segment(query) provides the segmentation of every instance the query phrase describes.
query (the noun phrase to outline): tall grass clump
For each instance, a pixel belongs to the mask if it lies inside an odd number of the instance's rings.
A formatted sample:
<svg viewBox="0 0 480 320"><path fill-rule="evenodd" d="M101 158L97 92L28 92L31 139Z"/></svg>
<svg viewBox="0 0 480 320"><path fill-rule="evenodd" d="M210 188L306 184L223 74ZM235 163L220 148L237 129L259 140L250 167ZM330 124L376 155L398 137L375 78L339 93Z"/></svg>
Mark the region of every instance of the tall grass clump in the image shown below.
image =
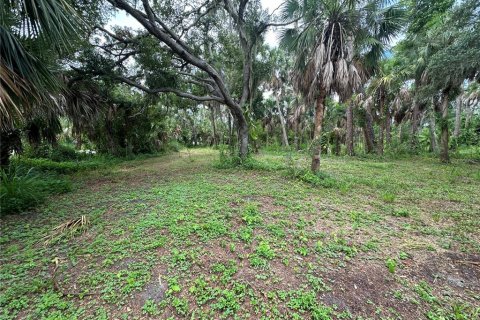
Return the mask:
<svg viewBox="0 0 480 320"><path fill-rule="evenodd" d="M42 203L49 194L61 193L70 191L72 187L70 181L57 175L50 173L40 172L34 169L12 164L8 168L0 170L0 215L6 215L20 212Z"/></svg>

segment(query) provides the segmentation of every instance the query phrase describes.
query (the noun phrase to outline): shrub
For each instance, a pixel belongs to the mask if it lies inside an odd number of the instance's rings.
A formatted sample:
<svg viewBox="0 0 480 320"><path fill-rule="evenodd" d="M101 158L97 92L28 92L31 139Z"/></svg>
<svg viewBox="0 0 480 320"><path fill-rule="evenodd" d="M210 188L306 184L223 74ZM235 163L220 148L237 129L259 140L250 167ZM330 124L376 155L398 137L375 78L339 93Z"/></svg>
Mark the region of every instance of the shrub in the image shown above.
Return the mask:
<svg viewBox="0 0 480 320"><path fill-rule="evenodd" d="M28 145L26 147L23 154L26 158L45 159L49 159L57 162L77 160L81 160L90 157L87 154L78 152L72 147L70 146L59 144L53 147L49 144L44 143L34 148Z"/></svg>
<svg viewBox="0 0 480 320"><path fill-rule="evenodd" d="M219 160L215 162L214 167L218 169L230 169L239 167L248 170L252 170L273 171L285 169L285 166L279 163L272 162L266 161L260 161L253 158L249 155L246 159L242 159L237 155L230 155L225 152L224 149L220 149Z"/></svg>
<svg viewBox="0 0 480 320"><path fill-rule="evenodd" d="M48 159L43 159L23 158L24 157L13 160L13 162L18 165L28 167L35 167L37 171L51 172L64 173L69 173L89 169L94 169L100 167L105 162L100 159L87 161L70 161L58 162Z"/></svg>
<svg viewBox="0 0 480 320"><path fill-rule="evenodd" d="M164 151L169 151L178 152L182 150L185 147L177 141L176 140L172 140L168 142L167 146L167 150Z"/></svg>
<svg viewBox="0 0 480 320"><path fill-rule="evenodd" d="M61 161L78 160L88 157L89 156L85 153L80 153L78 152L72 147L67 146L63 145L59 145L57 146L51 150L49 158L54 161L61 162Z"/></svg>
<svg viewBox="0 0 480 320"><path fill-rule="evenodd" d="M0 215L10 214L20 212L36 205L42 202L48 194L67 192L71 190L71 183L63 178L51 174L41 173L36 171L32 168L28 169L24 167L12 164L8 169L1 171L0 179Z"/></svg>
<svg viewBox="0 0 480 320"><path fill-rule="evenodd" d="M214 167L220 169L229 169L239 167L242 163L242 159L238 156L232 155L228 155L225 150L225 149L221 148L220 150L219 157L218 161L215 162Z"/></svg>
<svg viewBox="0 0 480 320"><path fill-rule="evenodd" d="M327 188L331 188L339 186L338 182L332 177L324 172L320 172L314 173L307 169L300 169L289 169L288 172L289 176L300 180L306 183L310 184L314 186L321 186Z"/></svg>

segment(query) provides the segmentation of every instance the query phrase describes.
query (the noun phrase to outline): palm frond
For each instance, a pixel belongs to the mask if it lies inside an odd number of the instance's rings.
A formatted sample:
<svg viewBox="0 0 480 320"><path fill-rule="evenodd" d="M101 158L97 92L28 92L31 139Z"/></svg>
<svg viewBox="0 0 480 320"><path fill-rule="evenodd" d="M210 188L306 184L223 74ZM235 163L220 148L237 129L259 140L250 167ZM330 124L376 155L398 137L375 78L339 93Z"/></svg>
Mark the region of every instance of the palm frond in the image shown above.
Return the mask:
<svg viewBox="0 0 480 320"><path fill-rule="evenodd" d="M79 32L84 26L82 21L79 16L66 0L19 0L15 1L7 1L7 5L0 7L1 10L17 13L21 25L17 25L12 29L17 37L22 37L33 38L42 37L48 40L55 48L60 49L70 48L70 44L73 39L77 38Z"/></svg>

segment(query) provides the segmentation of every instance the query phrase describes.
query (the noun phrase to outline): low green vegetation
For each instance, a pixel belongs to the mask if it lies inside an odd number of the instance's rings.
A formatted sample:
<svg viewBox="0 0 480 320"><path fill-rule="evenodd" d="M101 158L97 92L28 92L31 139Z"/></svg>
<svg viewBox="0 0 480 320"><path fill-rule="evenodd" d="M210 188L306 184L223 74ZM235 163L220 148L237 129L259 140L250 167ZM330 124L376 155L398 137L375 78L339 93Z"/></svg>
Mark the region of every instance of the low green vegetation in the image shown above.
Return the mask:
<svg viewBox="0 0 480 320"><path fill-rule="evenodd" d="M21 165L11 165L8 169L0 171L0 215L2 215L20 212L42 203L48 195L62 193L71 191L72 185L70 180L54 173L47 173L39 171L35 168L31 168Z"/></svg>
<svg viewBox="0 0 480 320"><path fill-rule="evenodd" d="M172 0L1 0L0 12L0 320L127 319L300 319L463 320L480 318L480 0L357 1L343 0Z"/></svg>
<svg viewBox="0 0 480 320"><path fill-rule="evenodd" d="M456 159L455 169L428 158L377 160L354 158L325 157L322 165L340 188L311 183L290 175L289 153L265 152L252 157L259 167L218 168L218 152L205 149L192 149L162 156L120 162L116 160L109 165L64 176L48 173L52 179L69 179L70 190L59 188L57 193L43 196L49 200L31 207L28 214L2 216L0 243L2 250L0 261L0 319L175 319L179 318L198 319L227 318L232 319L355 319L370 318L395 319L474 319L479 315L479 278L475 264L480 254L480 246L478 217L480 181L474 177L479 165ZM308 157L297 156L298 165L307 165ZM43 171L28 171L19 176L47 174ZM395 194L394 201L385 201L385 194ZM451 272L451 265L456 265L455 277Z"/></svg>

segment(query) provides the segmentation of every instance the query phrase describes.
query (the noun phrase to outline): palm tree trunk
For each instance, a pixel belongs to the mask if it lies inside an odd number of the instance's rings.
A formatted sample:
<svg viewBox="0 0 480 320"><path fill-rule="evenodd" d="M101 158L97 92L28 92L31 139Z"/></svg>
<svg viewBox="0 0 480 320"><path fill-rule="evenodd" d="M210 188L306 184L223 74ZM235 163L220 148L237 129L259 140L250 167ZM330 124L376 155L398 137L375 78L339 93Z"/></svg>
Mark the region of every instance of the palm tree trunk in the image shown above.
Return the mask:
<svg viewBox="0 0 480 320"><path fill-rule="evenodd" d="M280 97L278 96L276 97L277 103L277 108L279 115L280 122L282 133L282 142L285 147L289 147L288 137L287 135L285 119L280 105Z"/></svg>
<svg viewBox="0 0 480 320"><path fill-rule="evenodd" d="M294 122L294 146L295 150L299 151L299 138L298 136L299 132L299 128L300 124L301 114L299 114L295 117ZM295 100L295 113L297 112L298 108L298 97L296 97Z"/></svg>
<svg viewBox="0 0 480 320"><path fill-rule="evenodd" d="M340 143L341 137L341 131L337 126L334 130L334 154L337 156L341 155L340 154L341 147Z"/></svg>
<svg viewBox="0 0 480 320"><path fill-rule="evenodd" d="M469 127L471 119L472 119L473 115L474 107L476 103L476 101L472 102L473 101L469 101L469 103L465 105L466 109L465 122L464 128L466 129Z"/></svg>
<svg viewBox="0 0 480 320"><path fill-rule="evenodd" d="M299 130L299 119L295 119L294 126L294 146L295 150L299 150L299 136L298 138Z"/></svg>
<svg viewBox="0 0 480 320"><path fill-rule="evenodd" d="M354 133L353 120L353 103L354 102L350 101L347 106L346 115L346 123L347 121L346 128L346 143L347 153L350 157L354 155L354 144L353 137Z"/></svg>
<svg viewBox="0 0 480 320"><path fill-rule="evenodd" d="M412 136L411 137L411 149L415 152L418 148L418 139L419 119L419 104L417 100L417 98L414 98L413 104L413 108L411 124L412 125L411 132Z"/></svg>
<svg viewBox="0 0 480 320"><path fill-rule="evenodd" d="M82 144L83 142L82 135L81 133L77 133L76 136L76 142L75 149L80 150L81 150Z"/></svg>
<svg viewBox="0 0 480 320"><path fill-rule="evenodd" d="M430 144L430 152L436 153L437 152L436 133L435 134L436 129L435 116L434 111L431 111L429 114L428 118L429 124Z"/></svg>
<svg viewBox="0 0 480 320"><path fill-rule="evenodd" d="M326 95L327 94L322 90L316 100L316 104L314 126L314 134L312 144L313 153L312 156L311 170L315 173L319 171L320 165L321 143L322 128L322 124L324 116L324 106Z"/></svg>
<svg viewBox="0 0 480 320"><path fill-rule="evenodd" d="M392 123L391 114L390 108L387 108L385 125L386 141L386 142L387 147L391 142L391 127Z"/></svg>
<svg viewBox="0 0 480 320"><path fill-rule="evenodd" d="M461 117L462 107L462 95L459 95L457 99L456 99L455 118L454 135L453 133L454 138L458 138L460 134Z"/></svg>
<svg viewBox="0 0 480 320"><path fill-rule="evenodd" d="M370 153L374 152L375 148L375 139L373 127L373 118L371 114L371 108L369 105L365 110L364 132L366 152Z"/></svg>
<svg viewBox="0 0 480 320"><path fill-rule="evenodd" d="M378 141L377 150L379 155L383 155L384 147L384 139L385 123L386 119L384 119L385 94L384 93L382 89L380 92L379 106L380 114L380 124Z"/></svg>
<svg viewBox="0 0 480 320"><path fill-rule="evenodd" d="M449 156L449 141L448 118L448 91L444 91L446 92L443 92L443 96L441 108L442 113L441 132L441 148L440 157L441 161L447 163L450 161Z"/></svg>

